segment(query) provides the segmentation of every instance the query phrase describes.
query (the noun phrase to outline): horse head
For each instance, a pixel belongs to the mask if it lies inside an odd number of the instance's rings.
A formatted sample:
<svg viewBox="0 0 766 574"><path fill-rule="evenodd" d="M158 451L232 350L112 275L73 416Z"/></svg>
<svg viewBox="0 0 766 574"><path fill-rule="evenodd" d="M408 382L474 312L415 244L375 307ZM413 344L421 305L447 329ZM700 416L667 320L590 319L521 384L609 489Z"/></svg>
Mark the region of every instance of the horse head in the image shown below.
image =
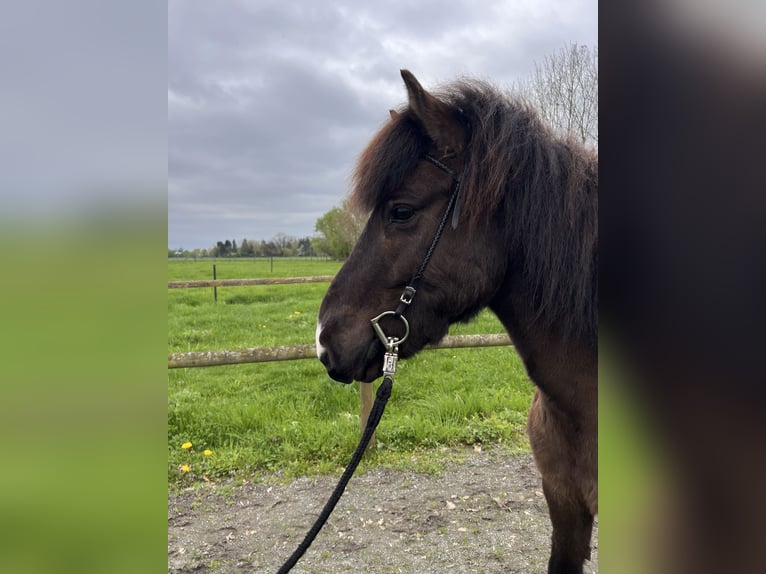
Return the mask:
<svg viewBox="0 0 766 574"><path fill-rule="evenodd" d="M459 109L425 90L410 72L403 70L402 75L408 93L408 105L398 112L392 111L389 120L372 140L360 157L353 178L352 205L369 214L366 225L352 253L332 282L321 305L316 332L317 353L332 378L342 382L371 381L380 376L384 349L369 321L382 312L398 308L401 295L428 256L428 264L418 279L416 296L403 312L412 328L399 349L401 357L412 356L426 345L440 340L453 322L470 318L488 303L504 270L503 259L496 254L497 231L490 214L481 225L461 221L459 214L468 198L465 192L457 193L465 168L466 148L470 141L470 124ZM402 325L394 318L384 318L380 325L387 334L402 337ZM449 224L443 225L450 210Z"/></svg>

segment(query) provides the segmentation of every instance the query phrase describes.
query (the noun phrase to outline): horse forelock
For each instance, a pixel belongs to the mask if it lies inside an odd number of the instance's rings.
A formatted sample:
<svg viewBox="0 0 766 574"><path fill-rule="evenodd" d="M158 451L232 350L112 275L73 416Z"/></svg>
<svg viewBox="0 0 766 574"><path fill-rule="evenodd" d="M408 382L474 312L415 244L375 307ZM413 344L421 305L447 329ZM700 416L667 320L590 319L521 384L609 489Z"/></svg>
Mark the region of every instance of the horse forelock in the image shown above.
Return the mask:
<svg viewBox="0 0 766 574"><path fill-rule="evenodd" d="M352 191L350 199L351 208L360 213L367 213L386 200L387 196L400 187L407 176L413 171L425 152L426 140L421 127L408 110L404 110L388 121L374 137L360 156L352 177Z"/></svg>

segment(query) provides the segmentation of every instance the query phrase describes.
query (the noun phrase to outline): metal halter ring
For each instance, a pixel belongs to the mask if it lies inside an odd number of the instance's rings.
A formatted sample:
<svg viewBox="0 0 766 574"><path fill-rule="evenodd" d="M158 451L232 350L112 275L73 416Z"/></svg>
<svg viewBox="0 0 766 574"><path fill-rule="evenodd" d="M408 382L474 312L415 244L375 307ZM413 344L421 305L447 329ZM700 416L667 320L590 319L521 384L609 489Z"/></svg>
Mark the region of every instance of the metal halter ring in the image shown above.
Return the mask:
<svg viewBox="0 0 766 574"><path fill-rule="evenodd" d="M385 311L371 320L372 326L378 336L388 352L392 352L393 348L404 342L408 337L410 329L407 319L402 315L397 315L395 311ZM388 315L398 316L403 321L405 329L405 333L400 339L392 338L388 338L383 331L379 324L380 319Z"/></svg>

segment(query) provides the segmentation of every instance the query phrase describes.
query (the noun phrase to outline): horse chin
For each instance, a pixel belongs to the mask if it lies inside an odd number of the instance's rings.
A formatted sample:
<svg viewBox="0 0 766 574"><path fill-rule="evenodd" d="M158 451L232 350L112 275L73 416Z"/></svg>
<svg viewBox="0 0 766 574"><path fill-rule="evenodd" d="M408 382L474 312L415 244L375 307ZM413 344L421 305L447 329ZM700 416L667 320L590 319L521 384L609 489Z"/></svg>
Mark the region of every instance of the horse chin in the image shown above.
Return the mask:
<svg viewBox="0 0 766 574"><path fill-rule="evenodd" d="M355 381L368 383L373 381L382 375L382 365L384 350L382 345L376 337L375 339L371 339L361 355L361 359L349 371L333 369L328 369L328 375L337 382L345 384L349 384Z"/></svg>
<svg viewBox="0 0 766 574"><path fill-rule="evenodd" d="M382 368L376 362L376 364L368 366L366 370L358 375L355 379L356 380L363 383L371 383L377 379L382 376Z"/></svg>
<svg viewBox="0 0 766 574"><path fill-rule="evenodd" d="M328 371L328 375L333 381L344 384L350 384L354 381L353 377L343 375L343 374L333 371Z"/></svg>
<svg viewBox="0 0 766 574"><path fill-rule="evenodd" d="M371 340L368 346L362 362L362 366L355 374L355 380L360 382L369 383L382 376L382 366L384 351L383 344L376 338Z"/></svg>

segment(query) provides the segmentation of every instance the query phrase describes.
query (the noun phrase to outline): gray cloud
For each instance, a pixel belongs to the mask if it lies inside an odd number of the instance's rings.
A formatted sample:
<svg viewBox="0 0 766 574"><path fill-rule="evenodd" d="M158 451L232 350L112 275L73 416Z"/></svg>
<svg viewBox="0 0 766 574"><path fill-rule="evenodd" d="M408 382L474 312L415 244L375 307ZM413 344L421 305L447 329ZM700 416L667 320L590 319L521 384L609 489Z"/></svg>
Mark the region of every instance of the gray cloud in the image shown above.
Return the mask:
<svg viewBox="0 0 766 574"><path fill-rule="evenodd" d="M398 69L410 68L427 87L465 74L485 78L505 88L528 75L537 61L571 42L597 44L597 3L593 0L573 2L546 0L481 2L428 0L420 2L317 2L310 0L283 2L195 2L171 0L168 6L168 242L170 247L207 247L224 238L268 239L279 232L302 236L312 234L316 219L343 199L348 190L348 178L358 153L387 117L387 111L405 100Z"/></svg>

